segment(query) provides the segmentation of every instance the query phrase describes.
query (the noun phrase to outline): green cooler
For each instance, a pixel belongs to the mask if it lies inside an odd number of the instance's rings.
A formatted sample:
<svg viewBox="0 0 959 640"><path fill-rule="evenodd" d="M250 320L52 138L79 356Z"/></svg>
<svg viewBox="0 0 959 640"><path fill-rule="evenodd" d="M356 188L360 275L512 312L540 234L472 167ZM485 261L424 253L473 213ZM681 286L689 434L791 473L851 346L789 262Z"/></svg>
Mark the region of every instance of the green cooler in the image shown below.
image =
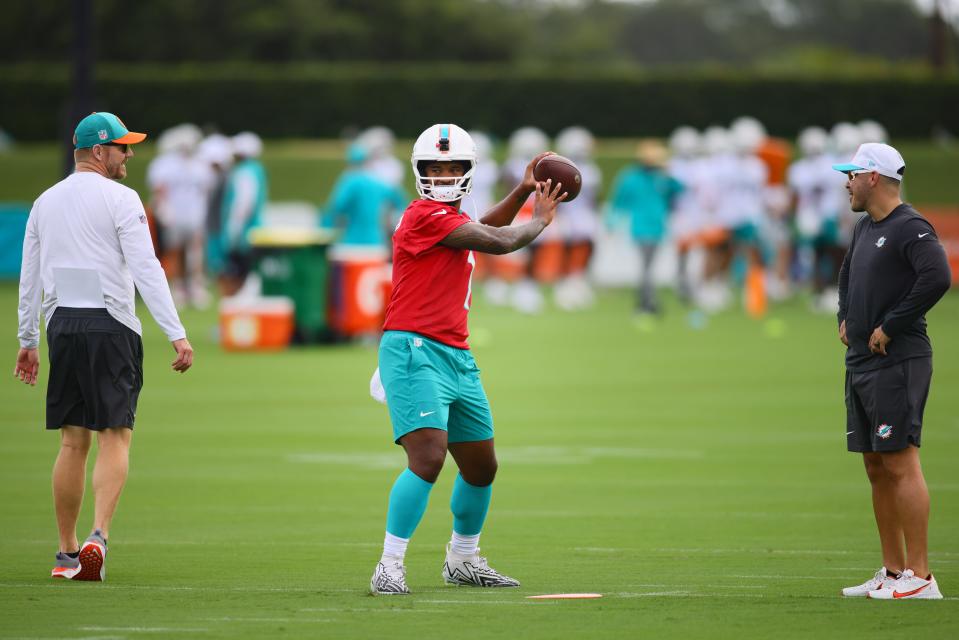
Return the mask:
<svg viewBox="0 0 959 640"><path fill-rule="evenodd" d="M262 228L252 230L249 237L256 256L257 270L262 280L262 296L286 296L294 302L295 327L293 341L299 343L310 343L329 339L331 334L327 314L329 291L330 266L327 251L336 235L321 229L277 229Z"/></svg>

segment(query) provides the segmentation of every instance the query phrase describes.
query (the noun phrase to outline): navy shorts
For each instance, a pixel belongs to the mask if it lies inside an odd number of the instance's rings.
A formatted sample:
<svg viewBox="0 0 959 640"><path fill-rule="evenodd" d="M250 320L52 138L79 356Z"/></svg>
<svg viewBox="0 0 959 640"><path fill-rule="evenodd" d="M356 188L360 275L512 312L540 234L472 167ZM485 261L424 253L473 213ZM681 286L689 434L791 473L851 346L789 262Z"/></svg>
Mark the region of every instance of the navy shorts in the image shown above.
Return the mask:
<svg viewBox="0 0 959 640"><path fill-rule="evenodd" d="M847 370L845 388L847 415L847 449L852 452L887 452L903 450L911 445L920 447L923 414L930 387L932 372L932 357L920 357L905 360L891 366L864 372L851 372Z"/></svg>

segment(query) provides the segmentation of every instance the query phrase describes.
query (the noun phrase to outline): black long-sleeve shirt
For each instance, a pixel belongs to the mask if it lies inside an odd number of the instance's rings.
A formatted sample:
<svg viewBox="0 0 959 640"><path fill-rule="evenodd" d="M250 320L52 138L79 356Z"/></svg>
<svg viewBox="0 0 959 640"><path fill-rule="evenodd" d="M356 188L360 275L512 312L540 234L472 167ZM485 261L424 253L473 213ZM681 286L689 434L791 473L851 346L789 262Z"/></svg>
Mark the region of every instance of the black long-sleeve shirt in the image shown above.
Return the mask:
<svg viewBox="0 0 959 640"><path fill-rule="evenodd" d="M854 372L868 371L893 365L906 359L933 355L926 331L925 313L950 289L951 273L945 252L931 224L909 205L901 204L879 223L875 222L866 214L857 222L850 247L842 264L839 280L840 306L837 320L846 322L846 334L849 345L846 355L847 369ZM874 354L869 350L868 341L874 330L879 326L891 340L886 348L887 356Z"/></svg>

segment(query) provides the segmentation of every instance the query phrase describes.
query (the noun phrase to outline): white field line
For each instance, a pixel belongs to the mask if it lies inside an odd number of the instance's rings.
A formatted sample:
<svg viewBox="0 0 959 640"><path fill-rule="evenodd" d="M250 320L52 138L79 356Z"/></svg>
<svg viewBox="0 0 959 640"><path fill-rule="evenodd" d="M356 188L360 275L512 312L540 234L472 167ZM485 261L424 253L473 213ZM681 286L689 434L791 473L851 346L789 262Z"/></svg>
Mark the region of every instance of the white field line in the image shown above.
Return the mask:
<svg viewBox="0 0 959 640"><path fill-rule="evenodd" d="M445 613L446 609L404 607L374 608L352 607L323 607L319 608L302 608L297 611L315 613L319 612L332 613L365 613L369 612L398 613ZM409 602L415 605L415 603L424 602L421 600L414 599Z"/></svg>
<svg viewBox="0 0 959 640"><path fill-rule="evenodd" d="M590 464L600 460L619 459L633 460L644 459L669 460L700 460L706 457L703 450L681 449L627 448L601 447L569 447L561 446L551 447L531 446L500 449L497 453L499 459L511 464L558 465L571 465ZM364 452L342 453L318 452L298 452L286 455L287 460L295 463L345 465L371 469L382 469L401 468L405 462L403 457L393 452Z"/></svg>
<svg viewBox="0 0 959 640"><path fill-rule="evenodd" d="M363 587L351 588L331 588L319 586L307 587L213 587L185 586L112 584L102 583L97 586L97 590L111 590L174 591L205 593L230 593L234 592L247 593L311 593L321 597L325 594L338 593L365 595L369 595L367 589ZM24 583L20 584L0 583L0 589L8 588L17 589L53 589L64 588L61 583L53 582L49 583ZM437 588L417 588L416 595L423 594L439 594L450 593L451 586ZM412 600L417 603L422 600ZM480 592L473 595L479 596Z"/></svg>
<svg viewBox="0 0 959 640"><path fill-rule="evenodd" d="M750 548L682 548L660 547L649 549L634 548L638 551L660 553L681 553L722 555L727 554L747 553L760 556L767 554L796 555L875 555L874 551L827 550L817 549L813 550L795 549L767 549L762 547ZM954 557L959 556L959 552L948 552L939 551L928 554L932 557Z"/></svg>
<svg viewBox="0 0 959 640"><path fill-rule="evenodd" d="M275 593L315 593L319 595L326 593L363 593L363 588L347 589L343 588L335 589L320 587L207 587L152 585L135 585L101 584L97 586L97 590L129 590L207 592L252 592ZM34 589L41 588L54 589L63 588L60 584L40 583L26 583L20 584L0 583L0 588L27 588Z"/></svg>
<svg viewBox="0 0 959 640"><path fill-rule="evenodd" d="M231 547L244 546L253 546L262 547L266 544L273 544L277 546L288 546L293 545L305 547L343 547L382 548L382 542L347 542L325 541L294 542L286 541L269 542L244 540L236 540L225 543L221 540L215 541L186 541L175 539L151 540L135 540L124 540L116 542L114 546L178 546L182 545L199 546L215 546L219 548L227 544ZM25 540L18 543L25 544L51 546L50 540L44 539L42 540Z"/></svg>
<svg viewBox="0 0 959 640"><path fill-rule="evenodd" d="M309 624L318 623L331 623L337 621L332 618L301 618L279 617L235 617L226 616L220 617L201 618L205 621L216 622L231 622L240 623L261 622L272 623L276 622L283 623L305 623Z"/></svg>
<svg viewBox="0 0 959 640"><path fill-rule="evenodd" d="M114 632L149 633L190 632L208 632L209 628L165 627L117 627L95 626L82 626L76 628L81 631Z"/></svg>
<svg viewBox="0 0 959 640"><path fill-rule="evenodd" d="M6 640L61 640L62 636L1 636ZM109 636L75 636L71 637L71 640L125 640L126 636L107 635Z"/></svg>
<svg viewBox="0 0 959 640"><path fill-rule="evenodd" d="M545 601L509 600L495 600L485 599L481 601L450 599L421 599L417 598L416 602L435 604L483 605L516 605L520 606L541 605L555 605L559 602Z"/></svg>
<svg viewBox="0 0 959 640"><path fill-rule="evenodd" d="M733 584L729 585L711 584L709 588L722 589L764 589L769 587L769 585L761 584ZM665 589L674 588L681 585L671 584L652 584L643 583L639 584L634 584L622 585L626 587L643 589L641 588L654 589Z"/></svg>
<svg viewBox="0 0 959 640"><path fill-rule="evenodd" d="M789 574L782 575L776 574L726 574L722 577L730 578L755 580L753 579L786 580L822 580L824 576L820 575L812 576Z"/></svg>

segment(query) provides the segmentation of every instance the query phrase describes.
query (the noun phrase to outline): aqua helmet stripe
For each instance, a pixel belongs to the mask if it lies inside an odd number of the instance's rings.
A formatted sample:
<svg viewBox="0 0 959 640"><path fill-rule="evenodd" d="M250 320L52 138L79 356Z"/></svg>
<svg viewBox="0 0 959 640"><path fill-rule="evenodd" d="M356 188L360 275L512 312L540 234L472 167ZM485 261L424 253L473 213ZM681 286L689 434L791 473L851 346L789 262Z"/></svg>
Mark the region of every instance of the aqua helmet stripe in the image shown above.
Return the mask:
<svg viewBox="0 0 959 640"><path fill-rule="evenodd" d="M449 152L450 148L450 134L448 125L442 125L440 128L440 138L437 147L440 152Z"/></svg>

